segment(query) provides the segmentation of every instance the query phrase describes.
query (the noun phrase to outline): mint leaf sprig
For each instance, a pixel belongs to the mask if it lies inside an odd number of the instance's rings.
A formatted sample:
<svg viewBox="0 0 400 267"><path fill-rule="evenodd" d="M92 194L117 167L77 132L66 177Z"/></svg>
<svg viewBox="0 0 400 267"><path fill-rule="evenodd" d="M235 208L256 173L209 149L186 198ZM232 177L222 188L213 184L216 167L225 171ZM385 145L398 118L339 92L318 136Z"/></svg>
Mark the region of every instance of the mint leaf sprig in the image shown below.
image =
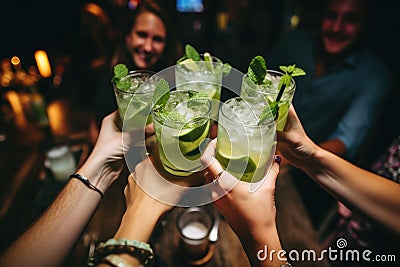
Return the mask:
<svg viewBox="0 0 400 267"><path fill-rule="evenodd" d="M265 80L267 73L267 67L265 59L260 55L256 55L251 61L248 68L247 74L250 79L254 84L259 85L266 85L270 86L273 82L269 80ZM264 122L273 120L278 111L278 102L273 101L264 107L259 117L258 125Z"/></svg>
<svg viewBox="0 0 400 267"><path fill-rule="evenodd" d="M185 62L187 67L192 70L198 70L198 68L196 62L203 61L207 62L209 64L206 64L207 67L209 71L213 71L212 57L210 53L206 52L203 55L203 59L200 54L192 45L186 43L185 48L185 52L184 57L190 60ZM223 75L226 76L230 73L232 68L230 64L228 63L224 63L222 68L223 72Z"/></svg>
<svg viewBox="0 0 400 267"><path fill-rule="evenodd" d="M223 63L223 76L226 76L230 74L232 67L229 63Z"/></svg>
<svg viewBox="0 0 400 267"><path fill-rule="evenodd" d="M259 125L265 121L269 121L276 120L277 118L278 111L279 107L279 102L275 101L273 101L268 105L264 106L263 110L260 115L258 125Z"/></svg>
<svg viewBox="0 0 400 267"><path fill-rule="evenodd" d="M164 108L166 105L170 97L170 89L169 85L167 81L163 79L162 79L157 83L153 96L153 105L152 109L159 115L162 120L167 120L169 115L165 112Z"/></svg>
<svg viewBox="0 0 400 267"><path fill-rule="evenodd" d="M157 84L153 96L153 109L162 120L174 124L176 123L180 124L185 123L184 128L189 128L193 127L193 122L189 123L185 117L185 116L181 114L174 109L170 110L165 109L169 100L171 91L168 83L165 79L161 79ZM187 103L186 103L188 107L193 107L201 105L204 105L204 101L208 101L209 98L207 94L195 91L188 91L187 93L189 98Z"/></svg>
<svg viewBox="0 0 400 267"><path fill-rule="evenodd" d="M261 56L259 55L254 57L251 61L249 65L247 74L248 76L255 84L260 85L264 84L264 80L267 73L267 68L265 59Z"/></svg>
<svg viewBox="0 0 400 267"><path fill-rule="evenodd" d="M114 75L111 81L115 86L117 88L121 90L126 92L129 91L130 87L131 87L131 83L129 79L124 79L128 74L128 69L125 64L124 64L121 63L114 66Z"/></svg>
<svg viewBox="0 0 400 267"><path fill-rule="evenodd" d="M192 46L190 44L186 44L185 49L185 56L186 58L191 59L195 61L200 61L200 55L196 49Z"/></svg>
<svg viewBox="0 0 400 267"><path fill-rule="evenodd" d="M170 95L170 88L168 83L165 79L161 79L157 84L154 92L153 97L154 108L157 109L163 108L166 104L169 99Z"/></svg>
<svg viewBox="0 0 400 267"><path fill-rule="evenodd" d="M303 69L299 68L298 69L294 63L293 65L285 66L279 66L280 70L281 70L285 73L284 74L281 78L280 82L278 86L279 93L278 94L276 101L279 101L282 96L284 91L286 87L290 86L290 85L292 78L293 77L306 75L306 73Z"/></svg>
<svg viewBox="0 0 400 267"><path fill-rule="evenodd" d="M280 70L282 70L284 73L281 78L278 87L279 92L278 93L277 97L274 101L270 102L268 106L264 107L259 119L259 124L267 120L267 119L271 119L271 114L273 118L276 121L279 116L279 105L282 101L281 102L281 98L286 88L289 87L293 77L306 75L306 73L303 69L299 68L294 64L293 65L285 66L279 66Z"/></svg>

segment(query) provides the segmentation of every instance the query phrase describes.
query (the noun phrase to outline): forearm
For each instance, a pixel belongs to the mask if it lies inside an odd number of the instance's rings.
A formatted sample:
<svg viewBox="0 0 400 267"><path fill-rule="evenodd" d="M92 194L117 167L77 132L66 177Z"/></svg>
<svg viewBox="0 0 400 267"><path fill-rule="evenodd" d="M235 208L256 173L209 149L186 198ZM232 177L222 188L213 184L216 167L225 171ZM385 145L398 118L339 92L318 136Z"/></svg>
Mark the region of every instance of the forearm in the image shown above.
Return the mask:
<svg viewBox="0 0 400 267"><path fill-rule="evenodd" d="M249 260L252 267L263 267L280 266L287 262L286 255L283 254L283 252L276 226L270 227L263 227L261 226L253 230L249 237L244 237L240 238L243 247Z"/></svg>
<svg viewBox="0 0 400 267"><path fill-rule="evenodd" d="M400 219L400 185L389 180L362 169L335 155L325 150L319 149L315 156L304 169L305 172L324 188L342 202L351 208L355 208L394 232L400 235L400 225L397 223Z"/></svg>
<svg viewBox="0 0 400 267"><path fill-rule="evenodd" d="M68 254L75 244L96 208L101 199L101 197L99 193L86 187L82 182L76 179L71 179L52 204L27 232L24 233L2 256L0 262L0 266L11 266L15 267L20 266L49 266L61 266Z"/></svg>
<svg viewBox="0 0 400 267"><path fill-rule="evenodd" d="M118 239L136 240L138 241L147 243L151 236L154 229L155 228L160 217L158 213L148 209L144 209L136 208L138 209L127 210L123 217L119 228L113 238ZM132 266L136 267L142 266L138 259L128 254L119 254L118 256L124 260ZM105 263L101 263L97 267L110 266Z"/></svg>
<svg viewBox="0 0 400 267"><path fill-rule="evenodd" d="M104 163L105 161L104 156L94 150L89 156L85 163L77 172L78 173L88 178L92 184L96 186L101 192L105 193L111 185L120 175L120 171L116 171L109 167L105 167ZM117 169L122 169L122 165L119 161L115 163Z"/></svg>
<svg viewBox="0 0 400 267"><path fill-rule="evenodd" d="M332 139L328 140L319 144L320 147L337 155L342 156L346 153L346 149L347 150L345 145L341 140L337 139Z"/></svg>
<svg viewBox="0 0 400 267"><path fill-rule="evenodd" d="M114 237L115 239L122 238L133 240L137 240L143 242L148 242L149 239L160 217L160 216L156 214L153 210L145 209L141 212L139 209L132 212L126 212L123 217L119 228L116 233Z"/></svg>

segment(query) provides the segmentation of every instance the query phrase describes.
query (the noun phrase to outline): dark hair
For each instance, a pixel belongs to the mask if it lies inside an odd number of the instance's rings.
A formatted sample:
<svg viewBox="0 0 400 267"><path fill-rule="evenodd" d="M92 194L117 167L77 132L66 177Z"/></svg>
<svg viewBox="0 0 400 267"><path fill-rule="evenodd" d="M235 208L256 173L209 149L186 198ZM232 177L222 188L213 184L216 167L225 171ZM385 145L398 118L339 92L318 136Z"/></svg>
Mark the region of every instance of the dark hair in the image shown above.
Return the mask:
<svg viewBox="0 0 400 267"><path fill-rule="evenodd" d="M182 50L182 46L178 37L174 23L171 18L171 10L160 2L155 0L142 0L135 10L129 15L125 24L126 26L120 39L120 43L111 62L112 67L118 63L125 63L130 69L134 69L135 65L132 59L130 52L126 50L125 42L125 38L131 31L139 14L146 12L151 12L161 19L165 26L166 30L166 46L158 62L153 66L152 70L157 71L175 64L176 60L181 56Z"/></svg>

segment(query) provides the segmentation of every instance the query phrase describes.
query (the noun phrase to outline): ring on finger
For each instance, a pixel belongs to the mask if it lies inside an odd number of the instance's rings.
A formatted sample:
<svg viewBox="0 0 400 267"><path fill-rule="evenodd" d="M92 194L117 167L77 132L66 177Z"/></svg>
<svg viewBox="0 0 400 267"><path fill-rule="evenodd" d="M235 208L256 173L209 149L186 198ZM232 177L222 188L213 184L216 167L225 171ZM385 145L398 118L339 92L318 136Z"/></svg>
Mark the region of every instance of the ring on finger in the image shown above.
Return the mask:
<svg viewBox="0 0 400 267"><path fill-rule="evenodd" d="M224 171L225 170L221 170L213 179L213 183L215 184L219 181L218 180L222 175Z"/></svg>

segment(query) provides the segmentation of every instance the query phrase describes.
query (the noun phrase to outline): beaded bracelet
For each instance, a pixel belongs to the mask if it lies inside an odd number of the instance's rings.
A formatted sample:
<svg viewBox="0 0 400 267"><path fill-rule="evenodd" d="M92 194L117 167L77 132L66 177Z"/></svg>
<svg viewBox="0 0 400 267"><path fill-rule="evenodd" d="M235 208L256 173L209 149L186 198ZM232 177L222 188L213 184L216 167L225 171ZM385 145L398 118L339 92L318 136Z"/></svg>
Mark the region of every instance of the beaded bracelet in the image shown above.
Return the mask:
<svg viewBox="0 0 400 267"><path fill-rule="evenodd" d="M70 179L75 178L81 181L89 188L97 192L101 195L101 199L104 196L100 189L99 189L90 182L88 178L84 176L77 173L75 173L70 175Z"/></svg>
<svg viewBox="0 0 400 267"><path fill-rule="evenodd" d="M115 267L131 267L133 266L122 258L115 254L110 254L103 258L102 262L103 262Z"/></svg>
<svg viewBox="0 0 400 267"><path fill-rule="evenodd" d="M104 257L111 254L128 254L138 259L140 263L146 266L152 266L154 263L154 254L152 249L148 243L140 242L136 240L118 239L108 239L105 243L101 243L96 247L94 255L89 259L89 266L95 266L101 262L102 262Z"/></svg>

